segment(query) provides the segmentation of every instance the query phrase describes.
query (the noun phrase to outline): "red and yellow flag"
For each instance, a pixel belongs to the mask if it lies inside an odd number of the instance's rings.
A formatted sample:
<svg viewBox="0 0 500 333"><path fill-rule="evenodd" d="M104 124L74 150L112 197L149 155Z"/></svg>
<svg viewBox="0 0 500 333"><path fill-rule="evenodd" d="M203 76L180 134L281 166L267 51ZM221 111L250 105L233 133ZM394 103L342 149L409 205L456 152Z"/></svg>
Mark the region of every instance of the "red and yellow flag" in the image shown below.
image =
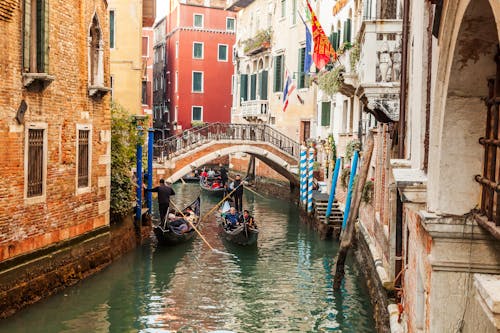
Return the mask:
<svg viewBox="0 0 500 333"><path fill-rule="evenodd" d="M319 21L316 16L308 0L306 3L311 15L312 21L312 30L314 45L313 53L312 57L315 64L318 69L323 69L330 60L330 58L337 59L337 55L328 38L324 32Z"/></svg>

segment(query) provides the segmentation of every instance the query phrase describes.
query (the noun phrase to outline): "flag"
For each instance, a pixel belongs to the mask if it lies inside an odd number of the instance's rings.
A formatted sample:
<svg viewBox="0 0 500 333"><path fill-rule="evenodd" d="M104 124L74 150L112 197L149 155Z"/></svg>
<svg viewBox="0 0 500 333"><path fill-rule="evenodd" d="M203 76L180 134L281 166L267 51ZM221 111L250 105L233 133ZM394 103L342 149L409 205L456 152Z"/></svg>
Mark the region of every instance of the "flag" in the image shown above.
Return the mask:
<svg viewBox="0 0 500 333"><path fill-rule="evenodd" d="M332 57L336 61L337 55L329 40L321 26L309 2L310 1L306 1L309 11L311 15L312 25L312 32L314 44L314 48L312 57L315 64L318 69L323 69Z"/></svg>
<svg viewBox="0 0 500 333"><path fill-rule="evenodd" d="M290 75L288 70L286 68L285 77L286 77L285 86L283 93L283 104L284 102L283 108L283 112L285 112L288 105L289 99L289 97L295 88L292 77Z"/></svg>
<svg viewBox="0 0 500 333"><path fill-rule="evenodd" d="M304 60L304 71L305 73L309 73L311 68L312 60L311 52L312 50L312 37L311 32L306 23L300 14L299 15L299 16L304 24L305 25L306 37L305 53Z"/></svg>

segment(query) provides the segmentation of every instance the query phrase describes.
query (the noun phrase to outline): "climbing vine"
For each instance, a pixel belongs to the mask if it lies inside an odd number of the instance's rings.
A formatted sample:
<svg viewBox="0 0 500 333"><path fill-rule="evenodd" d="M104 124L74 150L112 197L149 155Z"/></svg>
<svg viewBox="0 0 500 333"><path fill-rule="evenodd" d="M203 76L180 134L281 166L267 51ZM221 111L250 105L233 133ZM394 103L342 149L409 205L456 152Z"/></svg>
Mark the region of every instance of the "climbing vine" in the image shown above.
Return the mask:
<svg viewBox="0 0 500 333"><path fill-rule="evenodd" d="M352 156L354 155L354 151L358 151L361 150L361 144L359 140L353 140L349 142L346 147L345 158L347 160L351 160Z"/></svg>
<svg viewBox="0 0 500 333"><path fill-rule="evenodd" d="M351 49L350 54L350 64L351 72L354 72L356 66L360 58L360 47L359 43L354 43Z"/></svg>
<svg viewBox="0 0 500 333"><path fill-rule="evenodd" d="M341 180L341 184L344 189L347 189L349 181L351 169L350 166L346 166L341 172L340 178Z"/></svg>
<svg viewBox="0 0 500 333"><path fill-rule="evenodd" d="M336 144L334 139L333 134L329 134L328 138L328 142L330 150L332 154L332 160L335 161L336 161L337 157L337 151Z"/></svg>
<svg viewBox="0 0 500 333"><path fill-rule="evenodd" d="M318 76L318 85L320 89L328 95L331 96L338 92L344 80L343 78L343 74L345 71L345 66L339 66L329 71L321 72Z"/></svg>
<svg viewBox="0 0 500 333"><path fill-rule="evenodd" d="M361 198L364 203L371 204L373 200L374 192L374 183L373 179L366 181L365 185L364 185Z"/></svg>

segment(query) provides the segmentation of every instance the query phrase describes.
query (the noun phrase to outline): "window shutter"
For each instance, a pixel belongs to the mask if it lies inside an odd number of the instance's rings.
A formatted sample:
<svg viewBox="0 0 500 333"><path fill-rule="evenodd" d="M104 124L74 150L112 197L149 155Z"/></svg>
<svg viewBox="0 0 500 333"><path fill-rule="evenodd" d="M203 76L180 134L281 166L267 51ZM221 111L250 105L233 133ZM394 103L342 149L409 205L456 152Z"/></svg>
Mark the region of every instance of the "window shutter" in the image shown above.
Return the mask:
<svg viewBox="0 0 500 333"><path fill-rule="evenodd" d="M252 74L250 77L250 100L255 100L256 98L256 86L257 76L256 74Z"/></svg>
<svg viewBox="0 0 500 333"><path fill-rule="evenodd" d="M24 0L24 22L23 27L24 25L23 48L23 68L24 72L29 72L30 62L30 43L31 21L31 0Z"/></svg>
<svg viewBox="0 0 500 333"><path fill-rule="evenodd" d="M336 32L332 32L330 35L330 42L332 46L335 50L336 52L338 49L338 33Z"/></svg>
<svg viewBox="0 0 500 333"><path fill-rule="evenodd" d="M267 100L268 80L268 71L262 71L260 74L260 79L261 77L260 84L260 99L263 100Z"/></svg>
<svg viewBox="0 0 500 333"><path fill-rule="evenodd" d="M247 96L248 76L247 74L241 74L240 77L240 102L243 101L247 101Z"/></svg>
<svg viewBox="0 0 500 333"><path fill-rule="evenodd" d="M274 68L274 92L278 92L282 90L282 75L283 77L282 68L283 67L282 60L282 55L275 57Z"/></svg>
<svg viewBox="0 0 500 333"><path fill-rule="evenodd" d="M346 29L345 27L346 35L346 40L347 42L351 42L351 19L347 19L346 24Z"/></svg>
<svg viewBox="0 0 500 333"><path fill-rule="evenodd" d="M304 88L305 86L305 77L304 68L305 52L305 48L301 48L299 51L298 68L298 88Z"/></svg>
<svg viewBox="0 0 500 333"><path fill-rule="evenodd" d="M335 50L338 50L341 43L341 35L342 37L341 29L339 29L337 33L336 45L334 47Z"/></svg>
<svg viewBox="0 0 500 333"><path fill-rule="evenodd" d="M330 126L330 119L331 103L329 102L322 102L321 122L321 126Z"/></svg>

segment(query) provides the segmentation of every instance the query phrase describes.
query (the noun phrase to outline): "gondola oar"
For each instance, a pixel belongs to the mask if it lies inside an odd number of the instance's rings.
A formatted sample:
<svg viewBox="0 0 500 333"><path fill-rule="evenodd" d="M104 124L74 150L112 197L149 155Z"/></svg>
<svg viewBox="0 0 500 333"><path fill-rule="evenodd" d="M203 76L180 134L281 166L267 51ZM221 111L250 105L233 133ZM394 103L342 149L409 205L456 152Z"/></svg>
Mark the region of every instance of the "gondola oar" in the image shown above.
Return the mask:
<svg viewBox="0 0 500 333"><path fill-rule="evenodd" d="M251 189L247 186L245 187L243 187L254 194L257 194L255 195L262 197L260 198L265 198L264 196L255 191ZM234 180L234 179L229 177L230 180Z"/></svg>
<svg viewBox="0 0 500 333"><path fill-rule="evenodd" d="M208 242L201 233L195 226L192 222L188 220L182 211L181 209L180 211L172 201L170 201L174 209L181 213L182 216L186 222L188 222L195 231L202 239L207 245L211 250L215 250L214 249Z"/></svg>
<svg viewBox="0 0 500 333"><path fill-rule="evenodd" d="M199 220L201 221L207 216L212 213L214 209L215 209L230 196L234 193L235 190L243 184L244 183L240 183L240 185L239 185L235 188L220 201L207 213Z"/></svg>

